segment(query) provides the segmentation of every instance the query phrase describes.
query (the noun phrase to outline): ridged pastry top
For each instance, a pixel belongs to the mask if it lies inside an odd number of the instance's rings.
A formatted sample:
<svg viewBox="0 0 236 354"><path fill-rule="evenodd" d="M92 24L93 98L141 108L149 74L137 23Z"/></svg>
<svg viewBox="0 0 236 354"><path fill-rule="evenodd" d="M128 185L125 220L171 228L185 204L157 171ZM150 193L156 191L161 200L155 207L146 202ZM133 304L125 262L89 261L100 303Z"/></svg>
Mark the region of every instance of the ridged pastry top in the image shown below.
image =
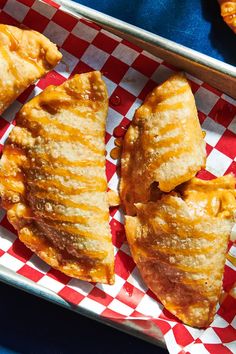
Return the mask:
<svg viewBox="0 0 236 354"><path fill-rule="evenodd" d="M229 27L236 33L236 0L230 0L232 1L224 0L218 0L219 3L221 8L221 15Z"/></svg>
<svg viewBox="0 0 236 354"><path fill-rule="evenodd" d="M212 322L216 307L221 291L225 259L229 236L233 223L233 209L235 213L236 201L235 185L236 179L232 176L227 176L211 181L200 181L195 179L184 187L183 196L175 193L164 195L158 201L145 204L137 204L137 217L127 216L125 228L128 241L135 261L147 286L153 291L167 309L188 325L196 327L206 327Z"/></svg>
<svg viewBox="0 0 236 354"><path fill-rule="evenodd" d="M22 29L12 26L0 24L0 107L0 114L6 109L8 105L14 101L18 95L26 89L29 85L33 83L54 67L55 67L60 60L62 56L55 45L43 35L33 30Z"/></svg>
<svg viewBox="0 0 236 354"><path fill-rule="evenodd" d="M202 133L197 114L194 98L187 80L182 74L176 74L154 90L148 95L143 104L136 112L133 120L125 136L121 162L121 177L120 190L122 202L127 214L133 214L135 210L132 203L141 202L147 202L150 198L150 189L153 182L157 183L160 190L166 192L173 190L176 186L192 178L205 164L206 153Z"/></svg>
<svg viewBox="0 0 236 354"><path fill-rule="evenodd" d="M105 173L105 128L108 105L108 98L106 88L99 72L92 72L85 74L77 75L60 86L50 86L23 107L17 117L17 125L11 133L4 148L3 156L1 162L0 189L3 205L8 211L8 217L10 221L18 231L20 239L43 259L51 265L69 275L87 280L112 283L114 279L114 260L109 223L109 212L106 192L107 184Z"/></svg>

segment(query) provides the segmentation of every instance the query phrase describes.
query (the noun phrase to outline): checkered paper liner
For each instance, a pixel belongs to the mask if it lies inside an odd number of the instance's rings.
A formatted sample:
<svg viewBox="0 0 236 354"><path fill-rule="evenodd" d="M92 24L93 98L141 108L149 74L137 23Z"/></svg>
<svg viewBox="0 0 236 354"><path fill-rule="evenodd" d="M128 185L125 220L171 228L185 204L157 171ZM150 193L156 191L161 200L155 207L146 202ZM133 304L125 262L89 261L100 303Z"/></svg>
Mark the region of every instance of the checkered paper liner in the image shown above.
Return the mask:
<svg viewBox="0 0 236 354"><path fill-rule="evenodd" d="M111 286L85 282L71 278L49 267L19 241L15 231L6 218L4 211L0 210L0 264L55 292L67 301L101 316L126 325L132 322L133 328L157 339L164 337L167 347L171 354L180 353L200 353L227 354L236 352L236 247L230 244L225 268L224 283L224 292L213 323L205 330L198 330L182 324L161 305L155 296L144 284L131 256L125 237L122 213L117 207L110 210L110 223L115 253L115 284ZM49 0L45 2L30 0L0 0L0 22L12 25L23 25L41 32L57 44L63 55L63 61L52 71L25 91L0 118L0 145L1 149L8 135L14 126L16 113L26 101L38 94L50 84L58 85L73 74L97 70L103 73L110 97L110 105L106 129L107 175L109 188L117 190L119 162L110 158L110 152L114 147L115 137L123 137L136 109L141 104L147 93L177 70L160 59L151 55L140 48L104 30L96 24L83 19L78 19L65 12L55 3ZM208 156L206 170L199 172L199 178L210 179L232 172L236 173L236 106L234 100L192 76L187 75L195 96L202 128L206 133L205 137Z"/></svg>

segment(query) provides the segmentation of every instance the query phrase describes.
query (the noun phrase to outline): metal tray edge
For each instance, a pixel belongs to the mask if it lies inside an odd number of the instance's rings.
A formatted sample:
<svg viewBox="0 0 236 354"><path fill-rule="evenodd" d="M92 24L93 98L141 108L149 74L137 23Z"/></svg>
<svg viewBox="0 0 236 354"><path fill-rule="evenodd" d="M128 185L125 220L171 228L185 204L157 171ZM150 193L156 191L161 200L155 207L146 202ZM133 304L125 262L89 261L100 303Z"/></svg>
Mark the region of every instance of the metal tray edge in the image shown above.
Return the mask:
<svg viewBox="0 0 236 354"><path fill-rule="evenodd" d="M46 288L19 274L18 274L2 265L0 265L0 281L6 284L34 295L45 300L61 306L77 313L81 315L97 321L101 323L109 326L120 331L146 341L150 343L161 347L166 348L164 341L155 338L143 333L135 328L135 326L132 327L132 321L129 321L129 323L119 323L107 318L101 316L93 312L81 307L73 305L66 301L58 295L49 289Z"/></svg>
<svg viewBox="0 0 236 354"><path fill-rule="evenodd" d="M56 0L57 3L64 7L61 9L74 15L83 17L107 27L109 27L132 36L169 51L210 68L232 77L236 78L236 67L213 58L187 47L135 26L80 4L74 2L70 0ZM166 347L164 342L145 334L129 325L115 322L86 309L71 304L64 300L58 295L52 291L12 271L1 265L0 266L0 281L6 284L14 287L63 307L116 329L164 348Z"/></svg>
<svg viewBox="0 0 236 354"><path fill-rule="evenodd" d="M85 17L90 20L115 30L122 32L159 47L172 52L185 58L203 65L220 72L231 76L236 78L236 68L232 65L222 62L219 60L175 42L133 25L83 5L76 3L71 0L55 0L58 4L62 6L64 11L69 11L73 14Z"/></svg>

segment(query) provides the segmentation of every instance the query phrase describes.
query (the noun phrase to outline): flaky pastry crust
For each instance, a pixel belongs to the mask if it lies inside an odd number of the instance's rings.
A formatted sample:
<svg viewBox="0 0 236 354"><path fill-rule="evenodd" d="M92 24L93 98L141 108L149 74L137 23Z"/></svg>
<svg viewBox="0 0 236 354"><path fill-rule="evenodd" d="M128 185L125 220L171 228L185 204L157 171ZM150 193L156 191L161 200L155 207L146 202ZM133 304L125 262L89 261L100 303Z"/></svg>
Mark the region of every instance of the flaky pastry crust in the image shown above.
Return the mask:
<svg viewBox="0 0 236 354"><path fill-rule="evenodd" d="M133 204L139 202L145 203L150 200L151 184L156 183L160 190L164 192L170 192L178 185L192 178L205 164L206 156L205 145L197 114L194 98L189 84L184 75L180 73L171 77L165 82L153 90L146 98L142 106L137 109L133 120L125 136L121 160L121 173L120 192L122 204L127 214L134 215L135 211Z"/></svg>
<svg viewBox="0 0 236 354"><path fill-rule="evenodd" d="M62 56L55 45L47 38L38 32L28 29L23 29L8 25L0 24L0 114L30 85L43 76L57 65Z"/></svg>
<svg viewBox="0 0 236 354"><path fill-rule="evenodd" d="M70 276L85 280L112 284L114 280L114 257L109 224L109 213L107 197L107 183L105 173L105 126L108 107L108 97L106 87L99 72L91 72L86 74L76 75L60 86L49 86L40 94L24 105L17 117L16 125L6 142L0 164L0 192L2 205L7 211L7 215L10 222L17 230L21 241L51 266Z"/></svg>
<svg viewBox="0 0 236 354"><path fill-rule="evenodd" d="M135 205L137 210L137 217L126 216L125 228L132 255L146 284L155 294L167 309L186 324L199 328L206 327L211 323L215 314L217 303L221 294L223 274L229 237L233 224L236 205L235 177L230 175L210 181L202 181L196 178L180 187L178 194L174 192L162 196L160 200L143 204L139 203Z"/></svg>
<svg viewBox="0 0 236 354"><path fill-rule="evenodd" d="M236 0L230 0L232 1L224 0L218 0L221 10L221 15L228 26L236 33Z"/></svg>

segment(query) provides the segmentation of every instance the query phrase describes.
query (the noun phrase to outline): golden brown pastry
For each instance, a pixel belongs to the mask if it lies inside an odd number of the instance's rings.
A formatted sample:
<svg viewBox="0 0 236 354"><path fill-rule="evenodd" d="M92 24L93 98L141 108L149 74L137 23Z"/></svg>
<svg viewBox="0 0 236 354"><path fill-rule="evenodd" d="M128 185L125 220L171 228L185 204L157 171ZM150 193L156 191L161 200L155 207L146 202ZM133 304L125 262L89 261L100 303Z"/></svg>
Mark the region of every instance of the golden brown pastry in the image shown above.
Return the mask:
<svg viewBox="0 0 236 354"><path fill-rule="evenodd" d="M221 10L221 15L229 27L236 33L236 0L230 0L232 1L224 0L218 0Z"/></svg>
<svg viewBox="0 0 236 354"><path fill-rule="evenodd" d="M7 216L10 222L17 230L21 241L51 266L70 276L85 280L112 284L114 280L114 257L109 224L109 214L107 196L107 183L105 173L105 125L108 107L108 101L107 90L99 72L91 72L75 76L58 87L50 86L39 95L23 106L17 117L17 125L11 133L5 145L1 161L0 180L0 192L2 200L2 205L7 211Z"/></svg>
<svg viewBox="0 0 236 354"><path fill-rule="evenodd" d="M108 194L108 201L109 207L114 207L119 205L120 204L120 200L118 192L113 190L109 190L107 194Z"/></svg>
<svg viewBox="0 0 236 354"><path fill-rule="evenodd" d="M182 195L173 192L167 195L163 195L159 201L142 204L136 204L137 216L126 216L125 228L128 241L134 259L146 284L156 295L167 309L186 324L196 327L206 327L212 322L221 291L224 267L229 236L233 223L233 213L236 209L235 192L235 185L236 179L232 176L225 176L212 181L200 181L195 179L183 186Z"/></svg>
<svg viewBox="0 0 236 354"><path fill-rule="evenodd" d="M47 73L50 70L57 65L62 56L55 45L43 35L33 30L22 29L12 26L0 24L0 114L30 85Z"/></svg>
<svg viewBox="0 0 236 354"><path fill-rule="evenodd" d="M147 202L150 198L151 185L155 182L161 191L168 192L172 190L178 185L190 179L205 165L206 153L202 133L197 114L194 98L189 83L183 74L176 74L154 90L148 95L143 104L136 112L133 120L125 136L121 161L121 177L120 190L121 200L126 213L131 215L135 214L135 209L132 203L141 202Z"/></svg>
<svg viewBox="0 0 236 354"><path fill-rule="evenodd" d="M205 181L198 178L194 178L187 182L177 188L177 190L181 195L184 200L189 206L195 210L196 214L200 216L207 214L216 217L224 219L224 218L233 219L236 215L236 192L235 188L236 180L233 174L228 174L228 175L214 179Z"/></svg>

